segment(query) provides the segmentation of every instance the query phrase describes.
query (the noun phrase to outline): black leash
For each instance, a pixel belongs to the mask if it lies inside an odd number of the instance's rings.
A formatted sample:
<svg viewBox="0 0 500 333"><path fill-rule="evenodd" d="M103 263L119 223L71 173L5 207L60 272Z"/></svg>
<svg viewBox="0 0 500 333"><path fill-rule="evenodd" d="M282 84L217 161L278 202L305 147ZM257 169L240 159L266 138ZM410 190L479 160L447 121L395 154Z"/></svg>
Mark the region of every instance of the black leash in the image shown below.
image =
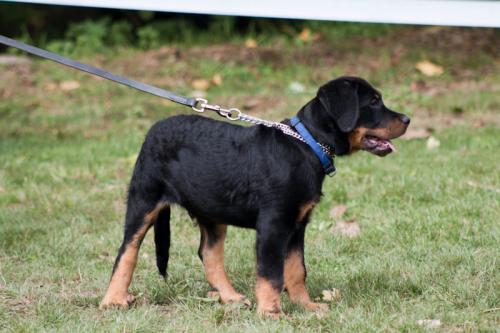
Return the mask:
<svg viewBox="0 0 500 333"><path fill-rule="evenodd" d="M72 68L92 74L127 86L174 102L191 107L195 107L198 103L196 99L178 95L166 90L140 82L116 75L98 68L91 66L66 58L54 53L14 40L0 34L0 43L16 48L40 57L45 58Z"/></svg>

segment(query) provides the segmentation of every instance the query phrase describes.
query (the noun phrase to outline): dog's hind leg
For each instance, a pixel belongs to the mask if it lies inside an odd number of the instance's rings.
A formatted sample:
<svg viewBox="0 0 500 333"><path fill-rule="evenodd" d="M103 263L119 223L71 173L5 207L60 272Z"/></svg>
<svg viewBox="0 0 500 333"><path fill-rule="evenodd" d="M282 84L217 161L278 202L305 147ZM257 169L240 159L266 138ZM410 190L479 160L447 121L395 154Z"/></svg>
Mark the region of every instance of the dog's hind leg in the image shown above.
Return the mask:
<svg viewBox="0 0 500 333"><path fill-rule="evenodd" d="M127 292L132 279L133 272L135 268L141 243L148 230L156 221L159 214L169 205L165 202L159 202L155 203L150 200L146 200L131 192L128 203L126 218L124 238L114 265L113 271L107 291L100 305L100 308L106 308L110 306L118 306L127 309L133 300L133 296Z"/></svg>
<svg viewBox="0 0 500 333"><path fill-rule="evenodd" d="M224 269L224 242L226 235L227 225L223 225L205 224L199 223L201 234L200 246L198 252L198 254L203 263L206 277L209 283L215 291L209 293L209 295L218 294L222 303L242 302L247 305L250 305L250 301L246 297L235 290L231 284Z"/></svg>

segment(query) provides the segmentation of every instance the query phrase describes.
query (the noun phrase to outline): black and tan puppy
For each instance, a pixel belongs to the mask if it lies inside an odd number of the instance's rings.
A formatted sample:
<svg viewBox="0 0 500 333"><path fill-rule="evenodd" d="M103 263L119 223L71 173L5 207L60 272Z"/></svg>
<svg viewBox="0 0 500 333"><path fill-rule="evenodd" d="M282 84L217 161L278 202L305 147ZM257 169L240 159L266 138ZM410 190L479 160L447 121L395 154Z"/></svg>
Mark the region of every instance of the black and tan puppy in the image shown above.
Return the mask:
<svg viewBox="0 0 500 333"><path fill-rule="evenodd" d="M320 161L308 145L275 129L260 125L245 127L198 116L178 116L160 121L150 129L138 157L129 188L124 238L117 257L108 289L100 307L115 305L126 307L134 300L128 292L142 240L150 227L154 225L158 272L165 277L169 254L170 238L170 206L178 205L186 209L200 226L201 240L198 253L204 265L207 280L219 294L222 302L248 301L233 288L224 270L224 241L228 225L257 229L257 271L256 294L258 313L275 316L281 312L280 292L286 290L291 300L311 310L322 310L324 305L312 302L305 285L306 271L304 263L304 234L312 210L320 199L325 173ZM315 97L299 111L297 116L318 142L334 150L335 155L347 155L360 149L382 156L394 151L394 147L390 140L404 134L411 119L385 107L380 93L364 80L353 77L341 77L322 86Z"/></svg>

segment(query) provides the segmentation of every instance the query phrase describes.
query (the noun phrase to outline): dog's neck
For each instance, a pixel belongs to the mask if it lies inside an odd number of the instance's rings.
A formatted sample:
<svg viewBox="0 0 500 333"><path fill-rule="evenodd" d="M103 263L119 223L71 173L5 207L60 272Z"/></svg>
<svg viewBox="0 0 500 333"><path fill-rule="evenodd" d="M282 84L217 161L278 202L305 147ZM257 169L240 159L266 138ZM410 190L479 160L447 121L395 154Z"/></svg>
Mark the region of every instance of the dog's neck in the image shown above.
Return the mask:
<svg viewBox="0 0 500 333"><path fill-rule="evenodd" d="M298 113L298 117L304 125L318 142L334 149L335 155L342 155L347 154L350 150L347 134L340 131L332 117L317 98L314 98L301 109Z"/></svg>

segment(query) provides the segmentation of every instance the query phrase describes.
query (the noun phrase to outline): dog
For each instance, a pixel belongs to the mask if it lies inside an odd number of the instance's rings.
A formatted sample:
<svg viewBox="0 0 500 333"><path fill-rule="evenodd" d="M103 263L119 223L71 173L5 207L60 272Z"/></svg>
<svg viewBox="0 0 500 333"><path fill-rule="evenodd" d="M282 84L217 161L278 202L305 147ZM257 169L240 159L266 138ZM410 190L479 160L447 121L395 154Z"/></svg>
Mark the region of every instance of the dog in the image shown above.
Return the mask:
<svg viewBox="0 0 500 333"><path fill-rule="evenodd" d="M248 299L234 289L224 270L224 241L228 225L256 229L257 278L256 285L257 313L273 317L281 315L280 294L285 289L291 301L313 311L324 311L328 306L312 301L305 284L306 270L304 259L304 234L314 207L320 200L325 171L319 159L309 145L277 129L258 125L245 127L194 115L180 115L159 121L149 130L137 159L129 187L124 236L101 307L117 306L128 308L134 297L128 293L142 240L150 227L154 228L157 267L162 276L166 276L170 242L170 206L177 205L182 206L199 225L201 238L198 254L204 266L206 278L223 303L242 302L249 304ZM381 93L364 80L356 77L340 77L320 87L316 96L298 112L297 117L317 142L340 156L364 150L379 156L384 156L396 150L391 140L404 134L411 119L384 106Z"/></svg>

